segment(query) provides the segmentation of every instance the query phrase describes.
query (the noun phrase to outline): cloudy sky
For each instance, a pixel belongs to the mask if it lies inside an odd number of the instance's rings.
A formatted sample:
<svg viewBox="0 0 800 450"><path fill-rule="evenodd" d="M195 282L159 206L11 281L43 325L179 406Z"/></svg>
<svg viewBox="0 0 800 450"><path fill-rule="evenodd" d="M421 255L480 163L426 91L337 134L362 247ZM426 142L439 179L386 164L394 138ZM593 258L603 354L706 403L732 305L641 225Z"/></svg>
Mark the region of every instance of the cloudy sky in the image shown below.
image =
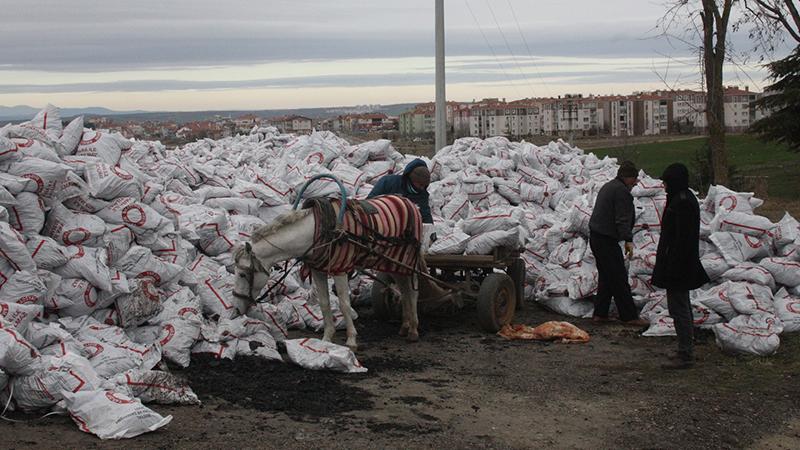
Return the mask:
<svg viewBox="0 0 800 450"><path fill-rule="evenodd" d="M0 105L43 105L49 102L64 107L103 106L119 110L262 109L429 101L434 98L434 0L129 0L0 0L0 11L4 11L0 50ZM517 98L575 93L611 94L673 86L698 88L697 58L681 44L660 39L653 29L665 10L661 0L446 0L447 97L452 100L470 100L486 97ZM766 73L754 65L727 69L727 82L759 89Z"/></svg>

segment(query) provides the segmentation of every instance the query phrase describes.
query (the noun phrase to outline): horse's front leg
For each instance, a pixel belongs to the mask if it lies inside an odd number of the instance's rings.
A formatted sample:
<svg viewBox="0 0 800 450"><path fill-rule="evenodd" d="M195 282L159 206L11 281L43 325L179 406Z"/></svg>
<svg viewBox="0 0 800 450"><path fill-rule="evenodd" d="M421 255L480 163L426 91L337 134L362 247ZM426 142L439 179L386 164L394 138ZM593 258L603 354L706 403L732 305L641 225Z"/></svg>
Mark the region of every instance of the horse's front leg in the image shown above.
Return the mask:
<svg viewBox="0 0 800 450"><path fill-rule="evenodd" d="M347 333L347 339L346 344L351 350L355 351L357 348L357 332L355 328L351 314L349 290L347 275L336 275L334 278L334 282L339 301L339 306L345 321Z"/></svg>
<svg viewBox="0 0 800 450"><path fill-rule="evenodd" d="M335 325L333 319L333 315L331 310L327 275L321 272L316 271L312 271L312 279L323 316L324 328L323 341L330 342L332 341L335 331Z"/></svg>
<svg viewBox="0 0 800 450"><path fill-rule="evenodd" d="M415 280L410 276L401 276L396 278L397 283L401 293L403 309L403 321L399 335L406 337L409 342L414 342L419 341L417 307L417 300L418 292L413 289Z"/></svg>

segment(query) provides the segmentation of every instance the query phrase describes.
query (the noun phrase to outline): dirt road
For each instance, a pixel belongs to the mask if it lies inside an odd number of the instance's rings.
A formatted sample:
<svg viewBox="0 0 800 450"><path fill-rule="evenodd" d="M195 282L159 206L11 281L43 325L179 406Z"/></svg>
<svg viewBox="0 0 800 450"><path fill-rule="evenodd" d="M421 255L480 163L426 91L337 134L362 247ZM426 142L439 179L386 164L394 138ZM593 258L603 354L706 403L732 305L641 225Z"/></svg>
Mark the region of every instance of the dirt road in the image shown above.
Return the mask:
<svg viewBox="0 0 800 450"><path fill-rule="evenodd" d="M164 429L129 441L105 442L81 432L67 417L50 418L38 424L0 424L5 448L298 448L370 449L381 448L520 449L531 448L799 448L800 434L800 337L790 336L782 342L778 355L768 358L735 358L722 355L708 333L701 336L698 348L699 366L681 373L663 373L659 366L675 342L669 338L646 338L618 325L596 326L585 320L573 321L593 335L591 343L580 345L508 341L479 332L470 309L448 318L423 318L421 343L409 345L395 335L396 327L372 320L367 309L357 324L363 348L358 352L362 363L371 370L366 374L346 375L306 371L291 366L251 359L223 362L195 359L190 370L183 371L204 403L201 407L152 407L163 414L173 414L174 421ZM533 324L562 318L531 304L517 315L517 322Z"/></svg>

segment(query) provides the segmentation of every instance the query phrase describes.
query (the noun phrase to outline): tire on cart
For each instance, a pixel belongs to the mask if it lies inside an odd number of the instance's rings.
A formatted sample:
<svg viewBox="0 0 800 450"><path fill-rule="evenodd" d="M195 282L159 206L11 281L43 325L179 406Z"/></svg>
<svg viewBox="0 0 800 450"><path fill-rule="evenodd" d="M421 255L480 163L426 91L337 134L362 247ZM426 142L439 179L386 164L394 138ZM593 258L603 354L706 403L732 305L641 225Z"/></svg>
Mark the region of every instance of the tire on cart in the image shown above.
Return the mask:
<svg viewBox="0 0 800 450"><path fill-rule="evenodd" d="M478 294L477 307L477 319L480 326L484 331L495 333L499 331L503 326L510 323L514 317L516 305L516 291L514 283L511 277L504 273L492 273L487 276L482 283Z"/></svg>
<svg viewBox="0 0 800 450"><path fill-rule="evenodd" d="M389 274L381 273L376 276L377 280L374 281L371 291L371 299L374 316L378 319L384 321L398 321L402 319L402 304L400 298L395 291L396 287L394 280Z"/></svg>

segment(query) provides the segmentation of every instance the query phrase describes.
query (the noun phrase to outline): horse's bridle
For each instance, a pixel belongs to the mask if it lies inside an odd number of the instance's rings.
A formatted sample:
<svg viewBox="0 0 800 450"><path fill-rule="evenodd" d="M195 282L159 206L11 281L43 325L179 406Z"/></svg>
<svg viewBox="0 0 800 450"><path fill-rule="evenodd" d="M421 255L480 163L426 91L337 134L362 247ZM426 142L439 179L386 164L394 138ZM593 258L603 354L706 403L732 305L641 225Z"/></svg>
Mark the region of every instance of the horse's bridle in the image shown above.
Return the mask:
<svg viewBox="0 0 800 450"><path fill-rule="evenodd" d="M249 242L245 243L245 251L250 259L250 269L245 276L248 283L248 294L246 295L236 292L235 287L232 293L234 297L255 303L260 303L268 296L273 289L282 284L293 268L303 261L308 254L323 246L330 245L329 243L318 246L315 241L297 260L292 267L284 267L284 273L282 277L262 294L258 298L254 298L252 294L254 278L259 266L264 269L263 265L256 257ZM262 240L285 254L289 253L267 239ZM242 272L242 268L235 262L236 267Z"/></svg>
<svg viewBox="0 0 800 450"><path fill-rule="evenodd" d="M250 259L250 266L249 270L245 272L245 277L248 284L248 291L247 295L242 294L233 289L233 296L237 298L249 301L254 301L252 294L254 278L256 271L256 264L260 264L253 253L249 243L246 243L245 251ZM244 271L240 265L235 261L236 268L240 271Z"/></svg>

